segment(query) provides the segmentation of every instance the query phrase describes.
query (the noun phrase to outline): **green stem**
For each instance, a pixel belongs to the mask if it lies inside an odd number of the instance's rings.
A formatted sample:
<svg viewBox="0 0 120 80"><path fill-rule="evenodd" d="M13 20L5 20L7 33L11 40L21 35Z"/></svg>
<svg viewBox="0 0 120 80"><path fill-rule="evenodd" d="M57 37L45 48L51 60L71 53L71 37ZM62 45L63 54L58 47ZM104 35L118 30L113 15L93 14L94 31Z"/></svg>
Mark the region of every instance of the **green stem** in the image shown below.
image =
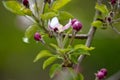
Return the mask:
<svg viewBox="0 0 120 80"><path fill-rule="evenodd" d="M57 42L59 47L62 49L64 48L63 44L63 40L62 33L58 33L56 37Z"/></svg>
<svg viewBox="0 0 120 80"><path fill-rule="evenodd" d="M45 28L45 21L41 19L43 18L40 17L40 22L41 26L45 31L46 33L50 32ZM45 10L44 11L46 3L45 2L43 3L42 14L44 14Z"/></svg>
<svg viewBox="0 0 120 80"><path fill-rule="evenodd" d="M76 32L73 30L72 36L70 41L69 45L72 45L75 38Z"/></svg>
<svg viewBox="0 0 120 80"><path fill-rule="evenodd" d="M43 46L44 46L49 50L54 53L57 51L54 50L42 40L41 42Z"/></svg>
<svg viewBox="0 0 120 80"><path fill-rule="evenodd" d="M63 40L63 46L65 46L67 42L69 37L69 33L71 33L71 30L69 30L64 36L63 34L64 39ZM72 35L71 34L71 36L72 36Z"/></svg>

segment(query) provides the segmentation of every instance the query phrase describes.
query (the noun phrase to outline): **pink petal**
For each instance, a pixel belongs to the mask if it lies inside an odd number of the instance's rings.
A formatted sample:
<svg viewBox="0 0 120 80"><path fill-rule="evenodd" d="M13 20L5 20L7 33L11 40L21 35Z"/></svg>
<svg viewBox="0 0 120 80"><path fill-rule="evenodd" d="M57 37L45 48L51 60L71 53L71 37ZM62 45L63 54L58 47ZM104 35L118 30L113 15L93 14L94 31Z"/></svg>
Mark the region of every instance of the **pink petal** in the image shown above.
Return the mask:
<svg viewBox="0 0 120 80"><path fill-rule="evenodd" d="M67 29L71 26L71 18L68 23L62 28L62 32L63 31Z"/></svg>

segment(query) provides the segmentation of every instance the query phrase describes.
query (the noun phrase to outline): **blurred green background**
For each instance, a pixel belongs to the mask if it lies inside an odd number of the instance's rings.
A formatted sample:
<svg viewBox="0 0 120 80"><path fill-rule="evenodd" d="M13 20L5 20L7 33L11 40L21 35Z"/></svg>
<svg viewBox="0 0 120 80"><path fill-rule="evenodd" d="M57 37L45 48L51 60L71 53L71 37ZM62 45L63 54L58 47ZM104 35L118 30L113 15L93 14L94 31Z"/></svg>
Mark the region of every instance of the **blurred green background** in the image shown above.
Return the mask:
<svg viewBox="0 0 120 80"><path fill-rule="evenodd" d="M33 63L33 61L37 53L43 48L40 44L36 44L35 41L31 41L30 45L25 43L21 40L23 39L25 30L20 29L16 23L16 16L5 9L2 4L2 1L0 1L0 80L49 80L48 71L49 70L42 70L42 64L43 60L35 63ZM98 29L96 33L93 41L92 46L96 47L94 51L91 52L91 56L86 57L86 58L83 62L82 67L84 72L83 73L86 78L85 80L94 80L94 73L98 71L99 69L104 67L108 69L108 77L113 74L119 71L120 69L120 35L116 34L111 28L105 29L107 30ZM84 27L82 33L86 33L90 27L90 25L93 19L95 8L94 10L95 2L97 0L73 0L63 9L71 13L78 19L83 23ZM85 41L79 40L76 41L79 42L83 42Z"/></svg>

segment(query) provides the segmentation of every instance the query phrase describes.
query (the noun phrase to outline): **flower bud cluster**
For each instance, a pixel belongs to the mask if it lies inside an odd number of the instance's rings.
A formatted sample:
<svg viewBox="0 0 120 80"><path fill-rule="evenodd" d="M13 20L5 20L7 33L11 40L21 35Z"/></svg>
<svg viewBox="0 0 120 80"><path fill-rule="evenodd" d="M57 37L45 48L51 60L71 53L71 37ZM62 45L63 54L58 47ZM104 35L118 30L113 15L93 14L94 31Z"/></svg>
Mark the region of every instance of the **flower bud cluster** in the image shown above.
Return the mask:
<svg viewBox="0 0 120 80"><path fill-rule="evenodd" d="M75 30L77 32L81 30L82 28L82 23L76 19L71 20L64 26L61 25L58 20L57 17L54 17L51 22L48 23L49 28L53 30L54 32L58 32L57 31L61 32L67 29L71 26L72 26L73 30ZM41 41L42 39L41 35L37 32L34 34L34 39L37 41Z"/></svg>
<svg viewBox="0 0 120 80"><path fill-rule="evenodd" d="M107 73L107 69L103 68L101 69L99 70L101 71L97 71L99 72L95 74L97 79L100 80L104 79L106 77Z"/></svg>
<svg viewBox="0 0 120 80"><path fill-rule="evenodd" d="M50 30L55 32L59 32L59 33L64 31L68 29L68 27L69 29L71 25L73 29L74 30L77 32L81 30L82 28L82 23L76 19L71 20L71 18L68 23L64 26L61 24L60 23L57 17L53 17L50 21L49 19L48 26Z"/></svg>

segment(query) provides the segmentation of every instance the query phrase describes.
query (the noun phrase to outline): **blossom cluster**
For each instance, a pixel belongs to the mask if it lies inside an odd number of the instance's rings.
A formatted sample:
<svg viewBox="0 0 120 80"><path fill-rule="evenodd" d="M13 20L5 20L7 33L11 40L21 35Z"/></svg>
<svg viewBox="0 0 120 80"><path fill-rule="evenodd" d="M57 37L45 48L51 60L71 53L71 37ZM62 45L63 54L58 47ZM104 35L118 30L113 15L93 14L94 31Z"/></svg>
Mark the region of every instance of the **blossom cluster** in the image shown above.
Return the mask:
<svg viewBox="0 0 120 80"><path fill-rule="evenodd" d="M71 27L72 27L73 30L76 32L80 31L82 27L82 23L76 19L73 19L73 20L69 19L68 23L65 25L64 26L62 24L61 25L57 17L53 17L51 20L48 21L48 30L52 31L52 32L61 33L63 32ZM28 0L23 0L22 4L23 3L24 6L31 9L30 10L33 12L34 15L37 15L35 14L36 13L35 10L33 9L34 5L32 3L36 3L31 0L28 1ZM34 34L34 38L36 41L41 41L42 39L41 39L42 38L41 35L37 32ZM49 1L50 2L49 0L44 0L46 2L46 1ZM43 0L42 0L43 1Z"/></svg>
<svg viewBox="0 0 120 80"><path fill-rule="evenodd" d="M48 25L49 30L54 32L57 33L55 32L60 33L70 28L71 26L72 28L75 32L76 32L80 31L82 27L82 23L76 19L71 20L71 18L68 23L64 26L63 25L59 23L59 21L57 17L53 17L52 20L49 20ZM38 32L36 33L35 33L34 37L36 41L40 41L41 39L40 35L41 37L40 33L38 36Z"/></svg>

